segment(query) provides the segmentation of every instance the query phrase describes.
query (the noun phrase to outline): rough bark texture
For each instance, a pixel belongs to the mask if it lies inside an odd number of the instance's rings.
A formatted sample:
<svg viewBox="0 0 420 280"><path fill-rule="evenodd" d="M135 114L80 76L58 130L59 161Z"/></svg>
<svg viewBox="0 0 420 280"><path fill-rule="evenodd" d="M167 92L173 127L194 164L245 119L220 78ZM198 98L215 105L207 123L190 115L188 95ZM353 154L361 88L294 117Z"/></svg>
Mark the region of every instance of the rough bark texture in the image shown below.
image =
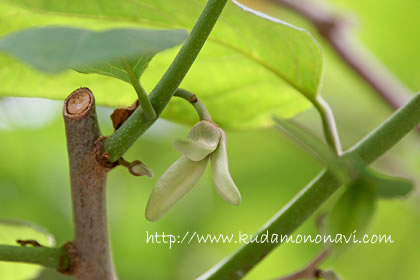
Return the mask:
<svg viewBox="0 0 420 280"><path fill-rule="evenodd" d="M108 237L106 217L106 174L110 169L99 164L96 158L98 146L97 141L100 137L100 131L96 116L94 97L90 90L86 88L80 88L72 93L65 101L63 111L66 133L69 158L75 232L73 244L77 253L72 257L71 274L82 280L112 280L117 279L114 271Z"/></svg>

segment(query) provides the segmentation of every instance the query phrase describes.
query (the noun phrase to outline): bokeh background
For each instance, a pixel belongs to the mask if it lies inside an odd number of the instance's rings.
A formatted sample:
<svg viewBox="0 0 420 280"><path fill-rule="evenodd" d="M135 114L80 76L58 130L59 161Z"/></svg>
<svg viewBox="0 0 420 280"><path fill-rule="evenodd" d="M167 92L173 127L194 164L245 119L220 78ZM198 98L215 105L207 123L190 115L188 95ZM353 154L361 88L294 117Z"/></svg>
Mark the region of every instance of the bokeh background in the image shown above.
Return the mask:
<svg viewBox="0 0 420 280"><path fill-rule="evenodd" d="M226 234L241 232L253 234L322 169L322 165L291 141L273 128L245 131L231 131L227 133L229 158L232 175L241 191L244 200L240 207L233 207L223 201L216 193L208 170L193 191L158 223L147 222L143 212L149 195L160 174L180 156L171 144L174 139L186 136L189 127L162 120L157 122L129 151L125 157L130 160L141 159L153 168L156 175L153 179L132 177L124 168L117 168L109 174L108 192L108 216L115 262L120 279L194 279L237 248L235 244L204 244L176 245L171 249L163 244L146 244L146 233L162 232L183 235L186 231L203 233ZM72 239L72 221L68 166L63 121L61 117L61 102L39 99L0 98L0 218L27 220L46 228L55 235L58 245ZM420 220L419 193L417 189L407 200L380 201L368 232L375 234L389 234L395 240L395 244L375 244L354 246L342 254L331 258L321 267L333 269L345 279L420 279ZM420 90L420 57L418 53L420 19L415 13L420 10L420 2L414 0L392 1L336 0L329 3L340 13L353 15L356 23L354 35L414 92ZM249 1L245 3L310 30L322 45L325 55L325 75L322 93L334 110L344 147L354 144L389 116L393 111L369 87L342 62L307 22L286 10L275 8L263 1ZM314 244L284 244L278 248L248 274L244 279L271 279L298 270L320 252L322 246ZM420 159L420 135L412 133L374 164L377 169L419 181ZM112 132L109 116L113 109L99 107L98 112L103 134L107 135ZM319 119L313 110L309 110L297 118L315 131L320 131ZM317 233L313 217L296 232L306 234ZM51 271L44 271L37 279L68 279Z"/></svg>

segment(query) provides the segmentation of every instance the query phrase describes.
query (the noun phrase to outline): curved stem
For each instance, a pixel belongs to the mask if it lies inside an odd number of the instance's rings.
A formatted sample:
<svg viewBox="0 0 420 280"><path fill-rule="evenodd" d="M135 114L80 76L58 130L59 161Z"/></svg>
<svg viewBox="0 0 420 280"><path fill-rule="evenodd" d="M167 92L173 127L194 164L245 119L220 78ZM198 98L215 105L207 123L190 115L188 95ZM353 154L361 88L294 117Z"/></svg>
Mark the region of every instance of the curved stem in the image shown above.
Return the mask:
<svg viewBox="0 0 420 280"><path fill-rule="evenodd" d="M134 71L130 63L127 59L123 59L121 60L130 79L130 81L136 92L140 101L140 104L146 117L150 120L155 119L157 115L156 114L146 92L142 86L137 75Z"/></svg>
<svg viewBox="0 0 420 280"><path fill-rule="evenodd" d="M157 114L160 115L179 86L197 57L228 0L209 0L187 39L181 49L172 63L161 79L149 95L151 103ZM140 106L124 123L124 124L109 137L104 141L104 149L110 156L109 160L113 162L117 161L126 151L156 120L148 120L145 116L143 109Z"/></svg>
<svg viewBox="0 0 420 280"><path fill-rule="evenodd" d="M311 100L315 107L318 111L321 117L322 121L325 138L329 146L335 151L336 155L341 155L342 151L341 143L339 137L333 113L328 103L318 94L317 99Z"/></svg>
<svg viewBox="0 0 420 280"><path fill-rule="evenodd" d="M271 236L267 240L271 240L274 234L278 236L278 243L257 243L255 242L249 243L240 248L232 255L227 258L199 278L202 279L240 279L281 243L281 236L290 235L308 218L334 193L339 189L343 182L337 178L331 170L324 170L302 190L269 221L260 229L257 235L265 233ZM367 164L372 162L387 151L420 123L420 94L418 94L407 104L394 113L391 117L342 156L357 157L362 160Z"/></svg>
<svg viewBox="0 0 420 280"><path fill-rule="evenodd" d="M174 96L180 97L184 99L193 105L199 116L200 120L206 120L211 121L212 119L206 107L196 95L184 89L182 89L178 88L175 92Z"/></svg>
<svg viewBox="0 0 420 280"><path fill-rule="evenodd" d="M40 246L41 247L27 247L7 245L0 245L0 261L16 262L20 262L36 264L43 266L47 268L51 268L56 269L60 271L65 271L69 269L70 261L67 254L65 249L61 248L52 248Z"/></svg>

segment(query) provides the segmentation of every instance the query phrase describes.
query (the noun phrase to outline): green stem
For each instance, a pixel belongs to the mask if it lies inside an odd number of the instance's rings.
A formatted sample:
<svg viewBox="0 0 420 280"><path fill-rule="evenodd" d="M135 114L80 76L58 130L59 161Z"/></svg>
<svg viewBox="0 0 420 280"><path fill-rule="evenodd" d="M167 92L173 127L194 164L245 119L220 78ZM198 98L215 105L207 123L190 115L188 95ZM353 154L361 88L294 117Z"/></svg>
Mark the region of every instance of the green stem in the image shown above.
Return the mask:
<svg viewBox="0 0 420 280"><path fill-rule="evenodd" d="M420 120L420 92L406 104L399 109L390 117L358 143L349 149L346 154L359 156L358 157L367 164L371 163L386 152L419 124Z"/></svg>
<svg viewBox="0 0 420 280"><path fill-rule="evenodd" d="M318 95L316 99L312 100L311 101L320 114L322 121L325 138L329 146L334 150L337 155L341 155L342 151L341 144L336 126L335 119L332 111L328 103L319 95Z"/></svg>
<svg viewBox="0 0 420 280"><path fill-rule="evenodd" d="M269 236L268 241L275 234L279 235L279 241L282 235L290 235L308 218L335 192L339 189L342 184L330 170L324 170L301 191L268 222L259 230L258 235L268 232ZM387 151L420 123L420 94L418 94L407 104L397 111L386 121L342 156L357 157L368 163L372 162ZM245 245L219 264L203 275L200 279L220 279L227 280L240 279L274 249L281 244L280 240L278 243L266 242L268 243L249 243Z"/></svg>
<svg viewBox="0 0 420 280"><path fill-rule="evenodd" d="M209 0L187 39L178 54L161 79L149 95L151 103L157 114L160 115L183 80L198 55L220 15L228 0ZM117 161L126 151L156 120L148 120L145 116L143 109L140 106L124 123L123 125L104 141L104 149L110 156L110 162Z"/></svg>
<svg viewBox="0 0 420 280"><path fill-rule="evenodd" d="M193 105L195 109L199 116L200 120L206 120L211 121L212 119L206 107L196 95L184 89L182 89L178 88L175 92L174 96L180 97L186 100Z"/></svg>
<svg viewBox="0 0 420 280"><path fill-rule="evenodd" d="M152 120L156 118L157 116L155 111L150 101L146 92L142 86L137 75L134 71L130 63L127 59L123 59L121 60L124 66L132 85L134 88L137 94L140 101L141 106L145 115L147 119Z"/></svg>
<svg viewBox="0 0 420 280"><path fill-rule="evenodd" d="M70 262L65 249L61 248L37 247L26 247L7 245L0 245L0 261L18 262L22 262L36 264L49 268L56 269L60 271L65 271L70 267Z"/></svg>

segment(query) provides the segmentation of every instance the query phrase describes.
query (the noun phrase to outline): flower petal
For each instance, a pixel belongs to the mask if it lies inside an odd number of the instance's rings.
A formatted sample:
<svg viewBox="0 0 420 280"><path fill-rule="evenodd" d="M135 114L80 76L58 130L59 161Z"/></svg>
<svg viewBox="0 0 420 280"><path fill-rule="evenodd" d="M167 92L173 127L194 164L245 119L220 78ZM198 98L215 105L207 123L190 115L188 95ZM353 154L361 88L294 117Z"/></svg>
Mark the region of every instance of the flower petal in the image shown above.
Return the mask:
<svg viewBox="0 0 420 280"><path fill-rule="evenodd" d="M201 121L194 125L189 133L187 139L176 140L174 143L175 148L176 148L185 156L189 159L194 161L198 161L203 159L215 150L217 147L221 137L221 133L219 128L214 124L209 121Z"/></svg>
<svg viewBox="0 0 420 280"><path fill-rule="evenodd" d="M217 143L216 142L216 147L213 147L204 142L195 141L188 138L184 139L178 139L174 141L174 145L176 149L184 155L184 156L193 161L199 161L205 158L206 157L216 149L217 145Z"/></svg>
<svg viewBox="0 0 420 280"><path fill-rule="evenodd" d="M198 181L204 172L208 162L208 158L206 158L201 161L192 161L183 156L172 164L165 172L158 181L149 198L146 209L146 218L150 221L155 221L160 219L172 206L189 192Z"/></svg>
<svg viewBox="0 0 420 280"><path fill-rule="evenodd" d="M229 170L228 165L228 161L226 147L226 138L225 133L221 130L222 135L221 140L219 144L217 149L211 154L211 163L213 178L215 185L217 191L221 197L230 203L234 205L239 205L241 201L241 196L239 191L232 179Z"/></svg>

